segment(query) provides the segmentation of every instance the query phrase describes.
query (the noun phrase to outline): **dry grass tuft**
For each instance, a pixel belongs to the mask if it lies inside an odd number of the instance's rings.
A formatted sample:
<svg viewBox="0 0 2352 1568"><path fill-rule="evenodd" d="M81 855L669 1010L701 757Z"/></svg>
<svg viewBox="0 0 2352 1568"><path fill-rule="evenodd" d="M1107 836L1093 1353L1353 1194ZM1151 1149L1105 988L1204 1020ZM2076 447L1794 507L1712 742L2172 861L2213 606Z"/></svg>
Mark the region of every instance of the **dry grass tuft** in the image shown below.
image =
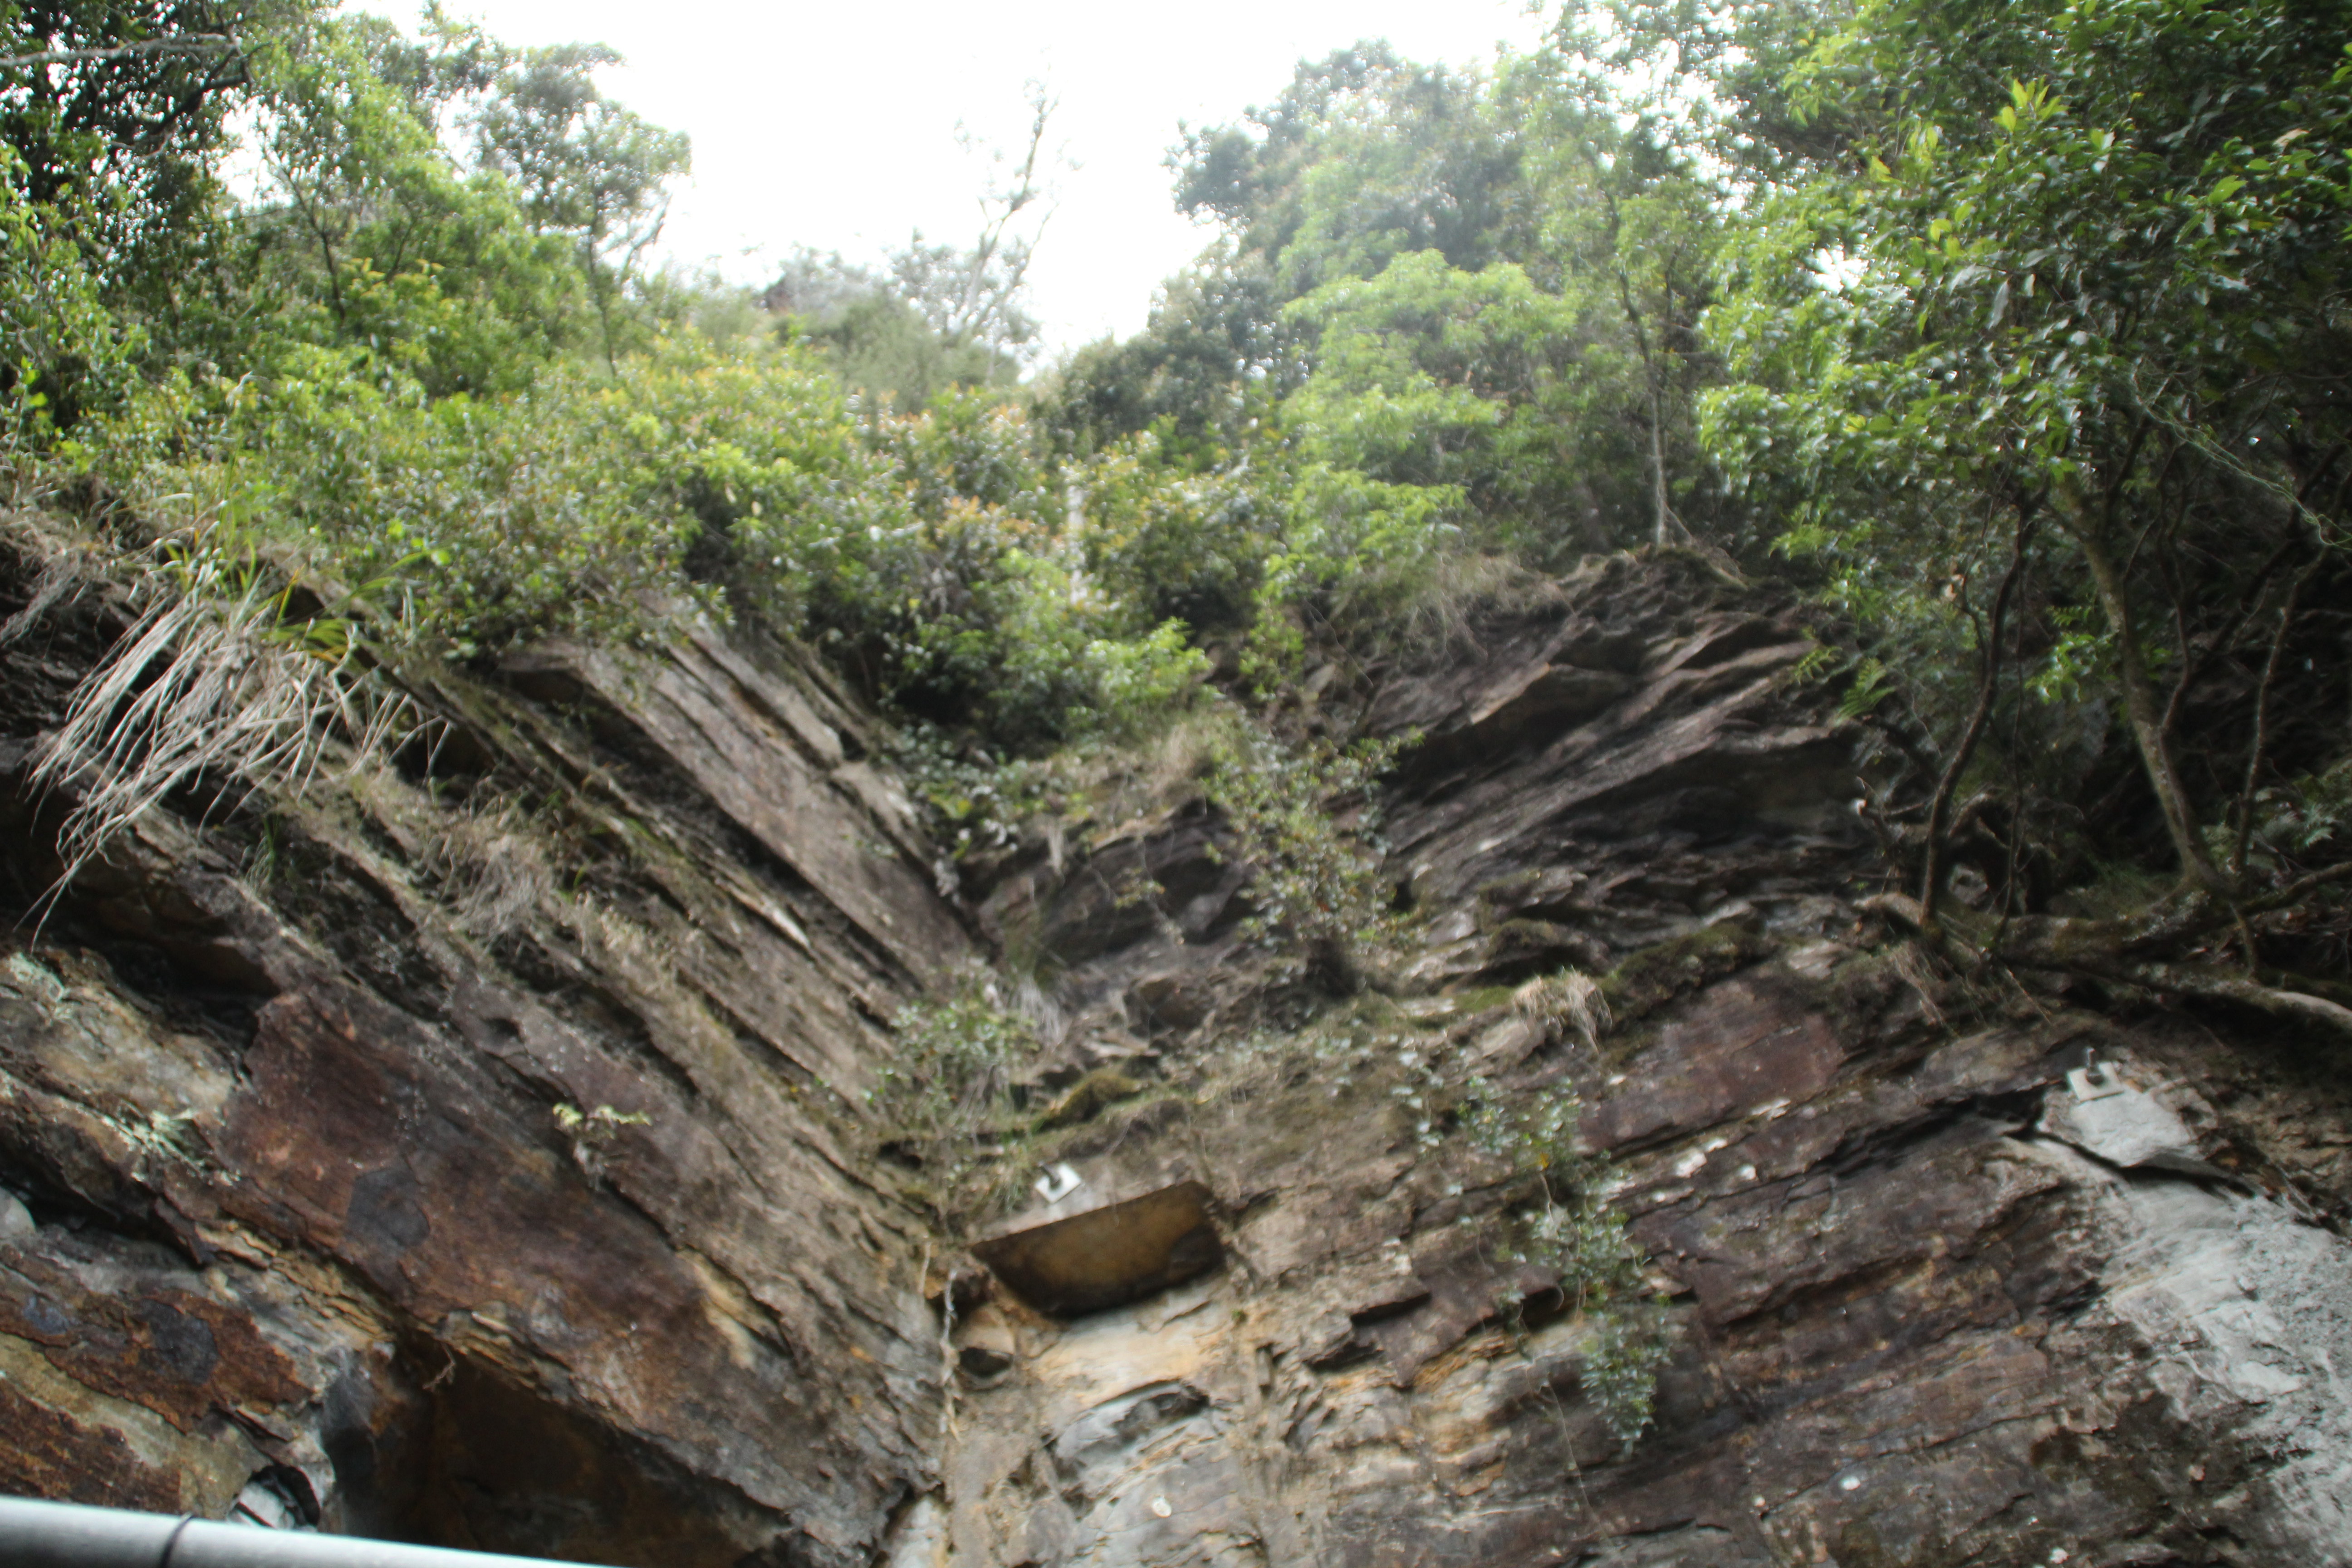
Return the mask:
<svg viewBox="0 0 2352 1568"><path fill-rule="evenodd" d="M449 821L425 847L425 869L436 879L460 926L478 937L492 940L516 929L554 889L556 881L537 839L527 829L517 813L509 807L488 816L459 816Z"/></svg>
<svg viewBox="0 0 2352 1568"><path fill-rule="evenodd" d="M1568 603L1568 595L1556 580L1507 557L1465 552L1440 553L1398 582L1375 580L1352 591L1349 600L1333 608L1334 624L1356 627L1360 655L1399 658L1413 668L1433 667L1465 651L1480 650L1479 626L1517 618Z"/></svg>
<svg viewBox="0 0 2352 1568"><path fill-rule="evenodd" d="M85 591L101 584L106 577L96 551L87 542L74 539L51 527L36 506L39 494L27 489L20 474L12 477L17 492L0 515L0 543L37 566L27 605L0 623L0 649L10 646L37 627L59 605L69 605Z"/></svg>
<svg viewBox="0 0 2352 1568"><path fill-rule="evenodd" d="M178 550L133 587L149 605L70 697L63 723L43 740L35 756L31 783L40 790L71 787L78 797L60 833L61 888L104 851L112 839L174 791L203 777L237 781L279 798L298 799L339 754L347 769L388 752L415 729L414 707L360 662L349 623L323 616L293 623L287 618L289 592L255 556L197 545Z"/></svg>
<svg viewBox="0 0 2352 1568"><path fill-rule="evenodd" d="M1523 1016L1539 1024L1555 1037L1570 1029L1589 1048L1597 1047L1599 1037L1612 1026L1612 1013L1597 980L1577 970L1570 969L1527 983L1513 993L1513 1005Z"/></svg>

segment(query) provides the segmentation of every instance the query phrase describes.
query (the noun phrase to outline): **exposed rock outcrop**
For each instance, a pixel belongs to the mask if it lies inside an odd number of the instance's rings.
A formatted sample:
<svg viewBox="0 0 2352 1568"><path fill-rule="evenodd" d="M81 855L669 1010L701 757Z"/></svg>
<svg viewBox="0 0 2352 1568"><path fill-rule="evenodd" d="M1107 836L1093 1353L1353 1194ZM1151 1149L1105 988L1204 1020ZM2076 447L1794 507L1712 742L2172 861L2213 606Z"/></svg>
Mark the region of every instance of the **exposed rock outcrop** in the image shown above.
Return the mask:
<svg viewBox="0 0 2352 1568"><path fill-rule="evenodd" d="M2352 1106L2317 1047L2241 1026L1941 976L1857 912L1878 868L1853 813L1853 739L1786 676L1808 646L1794 620L1693 565L1600 562L1427 668L1336 672L1316 689L1335 727L1419 736L1384 806L1391 872L1421 934L1382 986L1280 965L1247 931L1248 882L1202 806L1028 840L942 899L921 837L852 705L792 656L702 633L658 659L555 648L431 693L457 723L436 756L273 818L158 815L7 954L0 980L1 1489L279 1519L616 1563L1013 1564L2322 1563L2352 1561ZM1066 1025L1055 1084L1114 1059L1124 1087L1047 1116L1048 1207L977 1219L1001 1278L930 1234L866 1109L893 1010L970 954L1008 936L1036 958ZM1503 1096L1580 1095L1581 1131L1650 1265L1669 1351L1651 1429L1622 1444L1591 1386L1600 1321L1505 1252L1529 1188L1448 1121L1471 1079ZM0 653L13 768L120 618L93 593ZM1509 987L1570 966L1601 976L1614 1026L1591 1037L1524 1016ZM5 826L20 899L43 888L56 804L18 799ZM567 1132L556 1104L614 1112Z"/></svg>
<svg viewBox="0 0 2352 1568"><path fill-rule="evenodd" d="M860 722L804 670L753 661L711 638L650 665L583 651L535 658L502 684L451 681L436 696L460 724L442 743L442 805L396 773L372 774L228 843L154 816L37 930L18 926L0 984L0 1169L34 1221L0 1243L2 1488L218 1516L255 1480L329 1529L427 1534L456 1544L672 1563L732 1563L755 1548L791 1563L865 1563L887 1516L929 1482L937 1338L918 1289L927 1237L847 1138L897 1002L966 945L961 925L933 894L907 808L860 757ZM39 718L121 623L95 593L5 651L19 763ZM56 804L19 800L8 829L20 909L55 871L38 848ZM644 1120L567 1134L551 1113L560 1102Z"/></svg>

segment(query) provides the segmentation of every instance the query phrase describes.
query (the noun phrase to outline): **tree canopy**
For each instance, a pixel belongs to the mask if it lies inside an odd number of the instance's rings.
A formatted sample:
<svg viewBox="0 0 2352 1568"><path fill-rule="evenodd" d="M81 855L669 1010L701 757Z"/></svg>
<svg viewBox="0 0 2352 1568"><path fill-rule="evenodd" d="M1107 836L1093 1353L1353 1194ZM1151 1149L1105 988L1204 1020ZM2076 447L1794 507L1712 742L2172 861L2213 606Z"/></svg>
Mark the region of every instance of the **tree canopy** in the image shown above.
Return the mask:
<svg viewBox="0 0 2352 1568"><path fill-rule="evenodd" d="M516 50L432 8L413 26L283 1L75 4L1 6L0 382L14 461L176 543L261 551L285 574L363 590L379 658L476 658L548 632L656 638L677 613L755 620L811 639L872 698L969 755L1032 753L1153 722L1214 684L1242 703L1275 702L1307 668L1408 659L1433 606L1614 549L1695 552L1716 572L1809 597L1822 648L1806 668L1875 739L1863 804L1901 889L1897 915L1956 963L2037 966L2346 1023L2352 798L2347 701L2352 68L2344 9L2306 0L1631 1L1559 16L1543 47L1474 70L1420 64L1370 40L1305 62L1272 100L1222 124L1180 129L1168 158L1174 203L1213 232L1136 335L1040 363L1027 276L1052 186L1045 96L967 243L922 237L869 263L803 248L761 291L671 273L647 262L688 145L604 94L601 45ZM230 120L242 116L265 177L241 197L221 177Z"/></svg>

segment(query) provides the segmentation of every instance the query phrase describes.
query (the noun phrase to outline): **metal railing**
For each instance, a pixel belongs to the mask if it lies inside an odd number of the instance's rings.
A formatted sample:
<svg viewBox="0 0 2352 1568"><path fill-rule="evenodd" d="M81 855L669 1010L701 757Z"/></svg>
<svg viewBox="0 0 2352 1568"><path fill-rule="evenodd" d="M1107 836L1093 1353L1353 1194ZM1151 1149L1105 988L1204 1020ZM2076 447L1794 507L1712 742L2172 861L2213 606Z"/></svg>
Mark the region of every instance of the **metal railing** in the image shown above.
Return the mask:
<svg viewBox="0 0 2352 1568"><path fill-rule="evenodd" d="M0 1498L0 1564L7 1568L546 1568L545 1561L323 1534L217 1523L202 1520L15 1498Z"/></svg>

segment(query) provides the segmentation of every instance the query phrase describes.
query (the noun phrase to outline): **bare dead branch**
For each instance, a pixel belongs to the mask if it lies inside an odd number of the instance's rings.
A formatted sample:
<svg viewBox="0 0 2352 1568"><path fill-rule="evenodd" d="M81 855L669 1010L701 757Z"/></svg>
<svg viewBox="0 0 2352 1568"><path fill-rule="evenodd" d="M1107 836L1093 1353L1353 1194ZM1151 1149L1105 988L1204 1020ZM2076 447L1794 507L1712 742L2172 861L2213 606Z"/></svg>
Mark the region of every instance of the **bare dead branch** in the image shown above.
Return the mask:
<svg viewBox="0 0 2352 1568"><path fill-rule="evenodd" d="M2324 1026L2342 1035L2352 1036L2352 1009L2318 996L2273 986L2210 965L2180 963L2119 964L2110 970L2091 972L2103 977L2118 979L2153 990L2249 1006L2277 1016Z"/></svg>

